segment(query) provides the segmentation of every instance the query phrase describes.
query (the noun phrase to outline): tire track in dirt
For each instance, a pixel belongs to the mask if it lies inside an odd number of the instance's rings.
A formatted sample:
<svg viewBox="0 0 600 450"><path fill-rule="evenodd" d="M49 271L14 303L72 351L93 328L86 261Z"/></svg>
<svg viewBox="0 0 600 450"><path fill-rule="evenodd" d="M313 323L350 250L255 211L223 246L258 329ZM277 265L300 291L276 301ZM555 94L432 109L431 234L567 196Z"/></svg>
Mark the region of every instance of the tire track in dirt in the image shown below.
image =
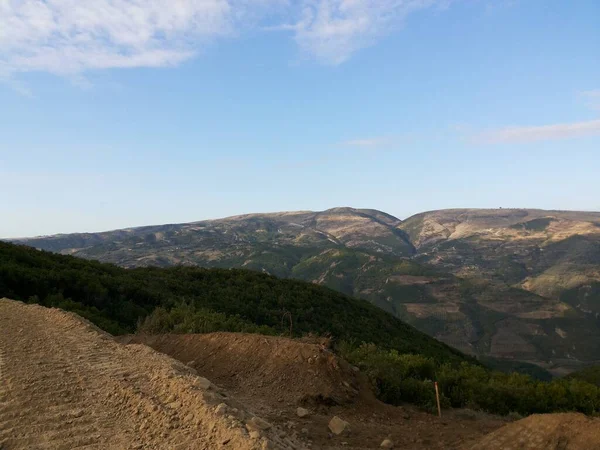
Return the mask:
<svg viewBox="0 0 600 450"><path fill-rule="evenodd" d="M0 299L0 449L69 449L79 447L94 449L124 449L128 448L161 449L193 449L222 448L242 449L277 448L300 448L297 443L279 435L276 430L263 430L251 440L245 426L252 414L232 402L207 380L197 376L192 369L142 345L123 346L117 343L108 335L74 315L57 310Z"/></svg>

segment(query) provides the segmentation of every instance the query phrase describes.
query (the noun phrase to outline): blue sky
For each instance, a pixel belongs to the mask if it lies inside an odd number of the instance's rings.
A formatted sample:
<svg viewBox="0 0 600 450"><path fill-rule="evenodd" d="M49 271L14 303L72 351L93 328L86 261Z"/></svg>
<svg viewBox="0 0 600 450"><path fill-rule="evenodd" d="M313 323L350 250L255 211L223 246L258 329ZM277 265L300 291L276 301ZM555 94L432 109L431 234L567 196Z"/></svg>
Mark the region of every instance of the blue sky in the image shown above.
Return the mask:
<svg viewBox="0 0 600 450"><path fill-rule="evenodd" d="M600 210L600 3L595 0L568 2L557 0L297 0L142 0L0 0L0 215L0 238L80 231L97 231L138 225L192 221L244 213L289 210L319 210L337 206L378 208L402 218L426 210L454 207L523 207Z"/></svg>

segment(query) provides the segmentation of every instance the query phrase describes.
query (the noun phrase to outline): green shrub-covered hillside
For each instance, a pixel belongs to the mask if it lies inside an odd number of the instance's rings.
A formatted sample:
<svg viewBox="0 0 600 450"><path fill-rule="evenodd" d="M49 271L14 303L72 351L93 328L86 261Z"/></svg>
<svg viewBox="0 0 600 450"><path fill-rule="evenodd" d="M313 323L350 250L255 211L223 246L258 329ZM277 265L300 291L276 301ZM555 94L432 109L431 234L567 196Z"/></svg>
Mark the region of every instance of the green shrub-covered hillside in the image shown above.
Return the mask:
<svg viewBox="0 0 600 450"><path fill-rule="evenodd" d="M154 333L172 332L197 333L216 331L238 331L299 336L309 333L333 336L337 352L367 374L379 399L392 404L413 403L430 410L435 407L434 380L439 383L442 407L465 407L501 414L517 413L522 414L571 411L597 415L600 411L600 387L588 382L596 380L596 372L559 380L541 381L519 373L506 374L492 370L418 331L373 305L320 286L299 281L279 279L265 274L242 270L206 269L191 267L127 269L0 242L0 296L74 311L112 333L127 333L137 330Z"/></svg>
<svg viewBox="0 0 600 450"><path fill-rule="evenodd" d="M356 299L317 285L244 270L210 269L191 267L123 269L112 265L41 251L28 247L0 242L0 296L57 307L76 312L113 334L134 332L138 323L148 331L161 332L207 332L216 330L258 332L272 334L290 334L290 319L292 335L298 336L308 333L329 334L335 339L357 343L368 342L404 353L422 354L440 361L463 361L466 357L459 352L420 332L396 318L363 300Z"/></svg>
<svg viewBox="0 0 600 450"><path fill-rule="evenodd" d="M593 384L600 387L600 366L592 366L567 375L565 378L569 380L578 380Z"/></svg>
<svg viewBox="0 0 600 450"><path fill-rule="evenodd" d="M406 402L417 404L431 411L437 407L433 382L438 381L442 407L467 408L505 415L512 413L522 415L568 411L576 411L592 415L600 414L600 389L597 385L575 378L541 381L517 372L509 373L498 372L467 362L456 364L441 363L431 358L420 355L408 354L401 354L394 350L383 350L372 344L364 344L358 347L341 343L337 349L345 359L359 367L369 378L377 395L382 401L393 404L399 404Z"/></svg>

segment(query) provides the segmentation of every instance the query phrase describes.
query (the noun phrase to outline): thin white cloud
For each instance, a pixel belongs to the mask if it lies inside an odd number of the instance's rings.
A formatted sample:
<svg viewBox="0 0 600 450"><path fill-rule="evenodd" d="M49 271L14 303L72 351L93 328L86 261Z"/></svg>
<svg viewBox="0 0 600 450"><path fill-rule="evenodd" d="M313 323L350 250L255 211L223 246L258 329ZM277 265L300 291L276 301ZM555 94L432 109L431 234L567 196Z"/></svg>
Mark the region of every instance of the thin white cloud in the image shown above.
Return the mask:
<svg viewBox="0 0 600 450"><path fill-rule="evenodd" d="M478 143L486 143L490 144L505 143L523 143L547 140L552 140L573 138L596 135L600 135L600 120L592 120L583 122L567 123L539 126L525 126L509 127L488 131L474 136L473 140Z"/></svg>
<svg viewBox="0 0 600 450"><path fill-rule="evenodd" d="M450 3L446 0L304 0L301 4L300 20L290 25L284 25L280 28L294 31L296 41L302 51L319 61L328 64L336 65L345 62L354 52L372 44L378 38L401 26L404 19L412 12L434 6L445 7Z"/></svg>
<svg viewBox="0 0 600 450"><path fill-rule="evenodd" d="M59 74L75 74L91 69L164 66L177 64L192 56L194 48L189 45L191 39L203 40L210 37L227 34L231 31L230 6L225 0L172 0L168 1L154 0L0 0L0 73L43 71Z"/></svg>
<svg viewBox="0 0 600 450"><path fill-rule="evenodd" d="M414 11L433 6L447 6L447 0L0 0L0 78L8 79L25 72L46 72L76 78L87 71L114 68L155 67L175 66L195 56L207 42L217 38L236 36L264 21L287 24L273 27L282 30L290 30L302 51L323 63L338 64L346 60L356 51L371 44L379 37L401 26L404 18Z"/></svg>

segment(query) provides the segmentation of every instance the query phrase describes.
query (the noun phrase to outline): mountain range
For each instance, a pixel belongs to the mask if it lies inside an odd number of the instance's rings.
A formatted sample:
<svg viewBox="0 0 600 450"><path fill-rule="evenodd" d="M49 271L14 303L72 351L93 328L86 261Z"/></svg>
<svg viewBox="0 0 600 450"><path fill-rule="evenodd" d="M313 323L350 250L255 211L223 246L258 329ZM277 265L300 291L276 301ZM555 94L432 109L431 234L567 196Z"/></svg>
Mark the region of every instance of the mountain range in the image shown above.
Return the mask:
<svg viewBox="0 0 600 450"><path fill-rule="evenodd" d="M534 363L559 375L600 360L600 213L522 209L457 209L426 212L401 220L387 213L369 209L335 208L320 212L309 211L254 214L191 223L150 226L97 233L81 233L22 239L16 242L46 250L114 263L124 267L190 265L226 268L244 268L309 281L367 300L436 338L466 353L508 364L518 361Z"/></svg>

